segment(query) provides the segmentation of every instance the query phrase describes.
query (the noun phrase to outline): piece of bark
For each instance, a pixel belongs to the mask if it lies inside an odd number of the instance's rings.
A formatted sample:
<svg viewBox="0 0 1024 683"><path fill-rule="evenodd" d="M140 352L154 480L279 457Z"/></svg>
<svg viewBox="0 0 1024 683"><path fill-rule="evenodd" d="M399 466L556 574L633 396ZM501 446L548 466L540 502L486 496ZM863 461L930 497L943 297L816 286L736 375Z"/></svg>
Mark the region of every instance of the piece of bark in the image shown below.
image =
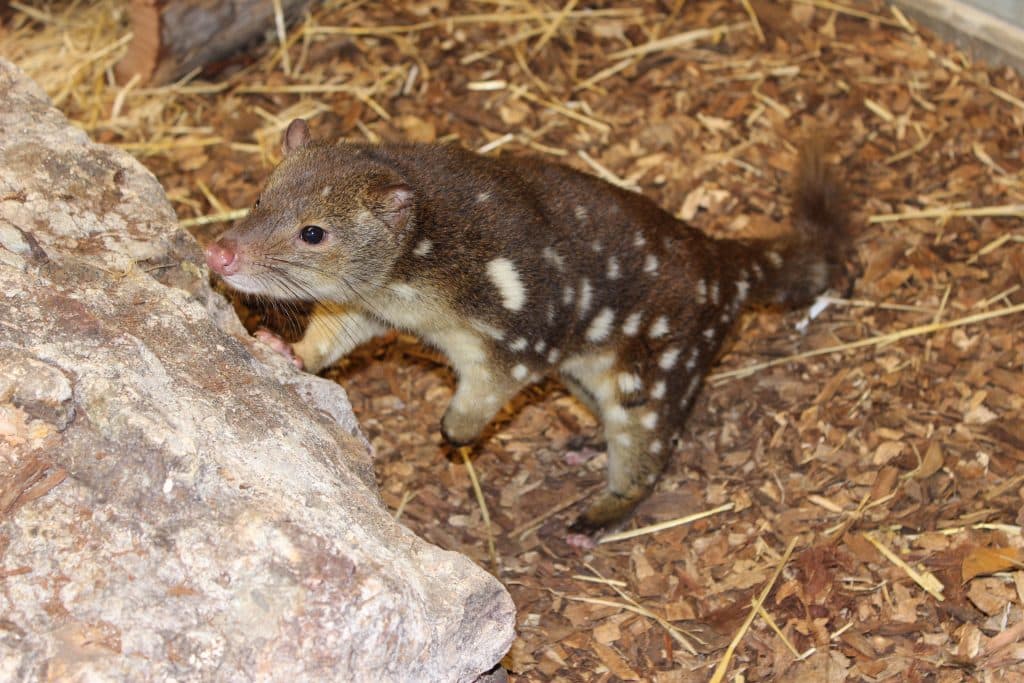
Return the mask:
<svg viewBox="0 0 1024 683"><path fill-rule="evenodd" d="M126 82L138 73L143 84L158 85L174 81L195 69L228 57L254 40L274 30L274 3L268 0L131 0L129 10L133 36L125 55L114 69L119 82ZM280 4L286 20L295 17L317 0L281 0Z"/></svg>
<svg viewBox="0 0 1024 683"><path fill-rule="evenodd" d="M514 607L505 588L466 557L429 545L395 522L378 497L369 449L340 386L296 369L247 335L227 302L211 290L197 244L176 226L176 217L157 181L136 160L113 148L93 144L49 104L41 90L8 62L0 64L0 292L0 661L2 680L429 680L470 681L491 670L508 649L514 634Z"/></svg>

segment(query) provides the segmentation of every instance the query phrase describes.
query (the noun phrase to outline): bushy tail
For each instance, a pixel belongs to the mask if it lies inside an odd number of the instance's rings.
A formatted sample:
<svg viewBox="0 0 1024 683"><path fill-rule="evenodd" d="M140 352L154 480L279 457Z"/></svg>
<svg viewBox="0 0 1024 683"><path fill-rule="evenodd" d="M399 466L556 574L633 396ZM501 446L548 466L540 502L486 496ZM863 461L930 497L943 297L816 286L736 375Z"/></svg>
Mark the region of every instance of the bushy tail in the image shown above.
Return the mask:
<svg viewBox="0 0 1024 683"><path fill-rule="evenodd" d="M822 135L814 135L802 146L794 175L793 208L794 233L777 240L751 243L749 253L755 268L763 273L763 281L752 289L753 296L762 303L775 303L794 307L808 304L834 281L836 275L842 270L849 243L847 228L848 217L843 187L836 170L825 161L826 141Z"/></svg>

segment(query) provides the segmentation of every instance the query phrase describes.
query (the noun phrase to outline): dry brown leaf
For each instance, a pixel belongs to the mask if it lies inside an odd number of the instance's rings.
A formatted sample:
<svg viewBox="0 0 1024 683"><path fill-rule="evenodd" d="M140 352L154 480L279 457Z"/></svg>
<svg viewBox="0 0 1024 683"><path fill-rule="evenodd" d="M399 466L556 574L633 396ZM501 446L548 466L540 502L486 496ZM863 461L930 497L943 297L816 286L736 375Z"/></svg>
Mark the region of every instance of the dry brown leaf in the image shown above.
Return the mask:
<svg viewBox="0 0 1024 683"><path fill-rule="evenodd" d="M608 668L613 674L623 680L637 681L642 679L613 648L596 641L594 647L595 652L600 659Z"/></svg>
<svg viewBox="0 0 1024 683"><path fill-rule="evenodd" d="M878 465L882 465L886 464L901 454L905 445L901 442L895 441L886 441L881 444L876 451L873 457L873 464Z"/></svg>
<svg viewBox="0 0 1024 683"><path fill-rule="evenodd" d="M1014 589L1004 583L1001 579L993 577L981 577L971 582L965 594L973 605L986 614L991 616L1004 614L1007 607L1016 597Z"/></svg>
<svg viewBox="0 0 1024 683"><path fill-rule="evenodd" d="M920 479L926 479L940 470L944 463L944 458L942 453L942 449L938 441L934 441L930 443L920 464L912 473L915 478Z"/></svg>
<svg viewBox="0 0 1024 683"><path fill-rule="evenodd" d="M621 633L618 622L614 620L607 620L594 628L593 635L596 641L602 644L607 645L621 638Z"/></svg>
<svg viewBox="0 0 1024 683"><path fill-rule="evenodd" d="M974 549L964 557L961 568L962 580L965 583L976 577L1010 569L1024 567L1024 551L1011 547L980 547Z"/></svg>

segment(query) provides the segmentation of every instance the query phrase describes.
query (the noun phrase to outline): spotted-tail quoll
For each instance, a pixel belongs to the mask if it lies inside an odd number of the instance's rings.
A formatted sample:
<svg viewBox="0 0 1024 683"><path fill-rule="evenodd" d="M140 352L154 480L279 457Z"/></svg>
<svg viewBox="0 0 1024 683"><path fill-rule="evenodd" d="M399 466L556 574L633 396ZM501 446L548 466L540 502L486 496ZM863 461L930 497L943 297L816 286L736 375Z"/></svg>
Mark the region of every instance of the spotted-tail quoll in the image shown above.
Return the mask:
<svg viewBox="0 0 1024 683"><path fill-rule="evenodd" d="M773 241L716 240L670 215L649 199L567 167L532 158L484 157L452 145L431 144L328 142L313 140L305 121L295 119L284 134L283 157L247 216L207 248L207 264L234 289L271 298L315 302L308 330L292 349L275 336L264 336L308 371L318 372L369 339L393 327L410 332L445 354L459 381L440 425L445 438L457 445L473 442L500 408L525 386L552 372L602 421L608 454L607 486L577 519L577 529L592 530L622 519L650 493L671 452L678 447L685 417L722 341L745 303L805 305L826 287L842 260L845 228L840 188L818 142L804 145L794 179L793 234Z"/></svg>

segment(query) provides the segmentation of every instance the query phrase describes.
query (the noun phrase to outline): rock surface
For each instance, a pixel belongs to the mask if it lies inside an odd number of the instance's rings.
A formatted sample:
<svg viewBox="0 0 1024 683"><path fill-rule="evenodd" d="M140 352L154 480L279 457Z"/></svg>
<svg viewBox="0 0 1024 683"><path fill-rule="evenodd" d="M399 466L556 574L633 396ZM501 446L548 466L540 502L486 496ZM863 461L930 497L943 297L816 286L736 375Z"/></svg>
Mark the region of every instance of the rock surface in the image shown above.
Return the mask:
<svg viewBox="0 0 1024 683"><path fill-rule="evenodd" d="M197 245L181 231L159 184L135 159L91 142L51 107L44 94L13 66L0 60L0 402L0 680L472 680L498 663L514 636L514 607L504 587L466 558L427 544L394 522L377 497L369 451L340 387L298 371L247 336L227 302L210 290Z"/></svg>

